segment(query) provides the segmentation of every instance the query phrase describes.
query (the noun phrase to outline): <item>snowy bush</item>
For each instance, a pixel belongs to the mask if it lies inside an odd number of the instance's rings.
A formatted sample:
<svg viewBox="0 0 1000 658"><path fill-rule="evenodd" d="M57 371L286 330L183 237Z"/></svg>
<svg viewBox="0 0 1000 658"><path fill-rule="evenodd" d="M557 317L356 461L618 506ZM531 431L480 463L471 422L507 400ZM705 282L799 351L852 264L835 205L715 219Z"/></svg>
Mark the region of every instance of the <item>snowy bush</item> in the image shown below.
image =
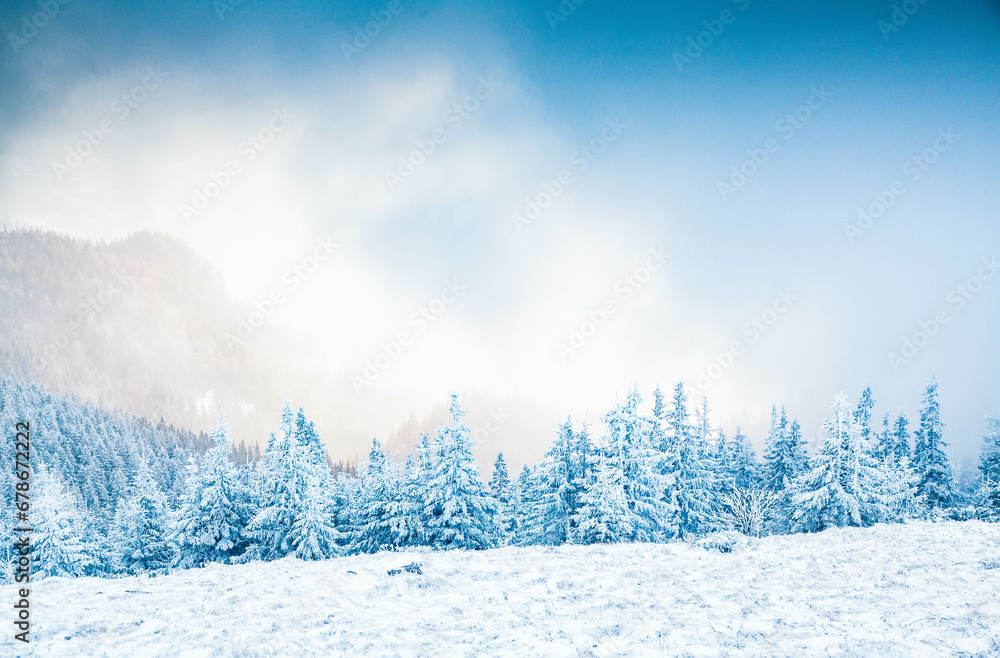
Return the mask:
<svg viewBox="0 0 1000 658"><path fill-rule="evenodd" d="M720 510L717 516L717 520L720 525L748 536L760 537L766 525L774 514L780 498L777 493L760 487L738 485L733 487L732 491L722 496Z"/></svg>
<svg viewBox="0 0 1000 658"><path fill-rule="evenodd" d="M742 535L734 531L718 531L709 534L699 539L694 544L706 550L717 550L723 553L731 553L740 546L745 545L746 541Z"/></svg>

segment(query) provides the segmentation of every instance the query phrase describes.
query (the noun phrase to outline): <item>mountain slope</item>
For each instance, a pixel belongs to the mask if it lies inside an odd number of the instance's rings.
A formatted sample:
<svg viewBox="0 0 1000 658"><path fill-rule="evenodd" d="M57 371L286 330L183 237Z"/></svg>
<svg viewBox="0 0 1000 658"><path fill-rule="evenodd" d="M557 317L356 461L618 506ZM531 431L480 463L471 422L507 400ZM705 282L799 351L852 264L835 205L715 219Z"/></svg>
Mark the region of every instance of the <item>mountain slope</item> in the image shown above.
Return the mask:
<svg viewBox="0 0 1000 658"><path fill-rule="evenodd" d="M211 429L219 402L239 439L260 443L267 437L286 398L308 409L328 440L336 437L337 419L328 397L338 392L338 385L300 366L306 362L306 350L279 330L262 326L248 343L232 348L226 340L246 316L246 310L227 297L209 265L176 238L144 231L109 244L83 241L51 232L17 230L0 232L0 371L9 372L58 392L72 393L84 399L97 400L140 416L198 430Z"/></svg>

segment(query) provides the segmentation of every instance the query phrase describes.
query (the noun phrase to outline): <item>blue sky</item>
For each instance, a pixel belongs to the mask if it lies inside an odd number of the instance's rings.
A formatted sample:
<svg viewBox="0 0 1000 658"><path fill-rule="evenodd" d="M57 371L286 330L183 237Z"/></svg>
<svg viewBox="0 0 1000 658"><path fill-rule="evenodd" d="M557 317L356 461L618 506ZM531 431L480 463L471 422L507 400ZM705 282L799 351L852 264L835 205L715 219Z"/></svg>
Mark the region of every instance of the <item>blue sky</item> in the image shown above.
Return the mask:
<svg viewBox="0 0 1000 658"><path fill-rule="evenodd" d="M707 390L720 423L757 418L773 403L786 403L814 431L838 389L855 398L865 384L873 385L879 411L914 413L923 382L936 371L953 442L967 452L977 443L984 414L1000 412L1000 349L996 340L1000 279L985 282L960 308L948 298L1000 250L1000 7L990 2L914 2L904 24L886 32L895 3L615 3L587 0L554 29L546 15L560 3L406 3L365 47L346 58L343 47L389 3L243 3L219 17L211 2L101 3L71 1L15 51L8 38L0 59L0 198L6 220L106 238L148 227L176 233L218 266L234 296L250 304L261 297L326 234L337 237L344 249L272 319L299 329L317 342L316 361L340 378L358 374L384 341L407 329L412 312L434 299L447 277L457 277L469 287L364 394L391 403L401 419L458 388L528 395L560 411L602 410L630 383L692 381L737 339L746 350ZM56 180L51 166L104 117L114 119L114 132L64 180ZM189 223L178 209L233 159L243 167L231 186ZM621 306L572 358L561 360L556 347L609 297ZM511 218L566 169L574 181L532 224L517 231ZM389 189L384 176L437 129L445 138L398 190ZM887 357L941 309L949 320L908 362L894 368ZM170 73L124 120L116 117L110 103L140 84L149 65ZM615 283L644 264L649 248L670 252L668 263L624 301ZM573 153L599 136L608 119L625 125L621 135L582 172L572 164ZM249 162L239 148L283 107L295 118ZM843 228L899 181L903 190L872 225L849 241ZM798 300L756 339L742 329L788 289ZM458 127L448 119L448 108L474 94L481 75L500 83ZM782 118L807 104L817 87L831 93L790 136ZM34 2L7 3L0 25L7 35L38 9ZM708 27L720 31L679 71L675 58ZM718 187L741 165L755 171L725 199ZM776 145L762 165L747 164L748 153ZM930 153L917 181L908 160Z"/></svg>

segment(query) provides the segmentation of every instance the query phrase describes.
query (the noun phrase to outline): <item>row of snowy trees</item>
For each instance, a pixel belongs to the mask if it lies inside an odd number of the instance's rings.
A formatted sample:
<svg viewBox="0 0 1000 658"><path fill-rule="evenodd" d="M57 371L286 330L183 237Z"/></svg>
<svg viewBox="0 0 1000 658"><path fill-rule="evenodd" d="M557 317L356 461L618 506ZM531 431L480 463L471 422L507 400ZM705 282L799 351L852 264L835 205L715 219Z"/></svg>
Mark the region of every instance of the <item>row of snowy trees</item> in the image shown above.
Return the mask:
<svg viewBox="0 0 1000 658"><path fill-rule="evenodd" d="M739 429L732 435L710 425L705 401L691 414L683 384L677 384L669 400L656 388L648 414L635 388L603 418L599 437L566 419L541 461L510 477L502 454L497 457L488 485L480 475L470 428L462 423L463 410L453 395L451 425L425 437L403 463L393 460L375 440L368 456L352 473L331 471L322 442L304 412L287 407L261 458L242 466L230 459L231 442L223 419L212 436L215 446L203 454L189 453L183 487L167 490L144 461L122 482L109 524L102 526L60 464L41 464L35 479L36 572L42 575L161 573L176 568L294 557L311 560L412 547L483 549L507 545L683 541L725 528L751 534L816 531L835 526L859 526L917 518L1000 518L1000 421L992 420L983 451L980 484L972 497L955 488L943 437L935 381L925 391L914 436L904 415L872 426L873 394L867 388L853 407L842 393L835 398L819 450L810 457L798 422L775 408L762 460L757 459L749 439Z"/></svg>

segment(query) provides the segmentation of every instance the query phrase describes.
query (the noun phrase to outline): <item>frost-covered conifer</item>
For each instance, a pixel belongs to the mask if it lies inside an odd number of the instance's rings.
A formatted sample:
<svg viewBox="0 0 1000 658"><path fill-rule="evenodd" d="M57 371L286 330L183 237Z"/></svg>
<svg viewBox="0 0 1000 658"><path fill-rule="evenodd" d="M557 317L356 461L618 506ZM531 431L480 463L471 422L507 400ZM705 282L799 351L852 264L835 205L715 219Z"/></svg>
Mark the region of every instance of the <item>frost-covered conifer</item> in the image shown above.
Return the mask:
<svg viewBox="0 0 1000 658"><path fill-rule="evenodd" d="M168 540L169 526L165 496L156 483L146 462L141 462L133 484L133 491L122 503L112 536L112 553L116 556L117 567L128 573L163 573L168 569L173 558L173 551Z"/></svg>
<svg viewBox="0 0 1000 658"><path fill-rule="evenodd" d="M572 538L575 543L582 544L615 543L633 541L637 533L633 523L636 518L627 501L620 467L609 462L602 454L598 459L592 482L581 495L581 506L576 515Z"/></svg>
<svg viewBox="0 0 1000 658"><path fill-rule="evenodd" d="M525 525L522 535L522 542L528 544L559 545L569 540L573 522L573 516L579 507L580 490L584 484L581 480L578 471L580 461L574 453L577 442L572 429L571 420L567 420L558 430L557 437L533 472L527 496L527 508L525 512Z"/></svg>
<svg viewBox="0 0 1000 658"><path fill-rule="evenodd" d="M889 435L889 444L886 451L894 463L900 463L904 460L912 463L912 459L910 443L910 436L908 430L908 421L904 414L900 413Z"/></svg>
<svg viewBox="0 0 1000 658"><path fill-rule="evenodd" d="M242 552L244 545L241 533L249 518L248 492L244 488L228 456L230 442L227 425L220 414L217 427L211 435L217 445L205 455L202 468L192 474L193 479L186 493L171 532L171 541L176 550L175 565L184 568L203 566L210 562L228 563Z"/></svg>
<svg viewBox="0 0 1000 658"><path fill-rule="evenodd" d="M713 479L702 457L703 452L694 435L694 431L689 422L689 415L686 404L687 398L682 381L675 386L672 405L666 416L666 428L661 455L661 472L664 476L667 517L663 527L669 536L684 538L695 536L711 530L712 520L715 516Z"/></svg>
<svg viewBox="0 0 1000 658"><path fill-rule="evenodd" d="M412 535L411 513L405 501L406 497L398 468L383 452L378 441L374 439L355 504L357 512L356 531L352 545L352 551L372 553L382 550L394 550L413 543L415 539Z"/></svg>
<svg viewBox="0 0 1000 658"><path fill-rule="evenodd" d="M33 536L32 567L38 577L55 576L74 577L87 575L89 570L98 565L99 561L94 554L94 547L89 545L90 533L81 501L68 489L60 477L42 467L36 473L32 489L35 493L31 513L35 531Z"/></svg>
<svg viewBox="0 0 1000 658"><path fill-rule="evenodd" d="M305 560L317 560L328 559L341 554L340 545L343 538L337 527L332 498L327 481L317 472L311 471L306 474L304 495L293 523L291 538L294 554L297 558Z"/></svg>
<svg viewBox="0 0 1000 658"><path fill-rule="evenodd" d="M793 524L796 529L811 532L833 527L869 525L884 519L889 505L884 471L872 452L870 444L862 440L863 425L851 411L846 396L841 392L831 406L833 415L824 425L826 437L818 454L812 459L810 471L799 478L793 498L794 509Z"/></svg>
<svg viewBox="0 0 1000 658"><path fill-rule="evenodd" d="M932 377L925 390L920 411L920 425L915 434L915 442L913 465L919 477L918 492L924 502L929 508L938 509L949 507L954 496L954 488L949 458L945 450L946 444L943 439L943 425L941 421L937 394L938 384Z"/></svg>
<svg viewBox="0 0 1000 658"><path fill-rule="evenodd" d="M486 490L479 476L478 466L473 455L474 445L470 428L460 421L464 413L458 402L457 395L452 395L450 411L454 423L450 427L438 429L437 447L426 491L426 503L421 525L426 529L427 542L435 548L446 549L454 548L483 549L491 547L496 536L495 521L496 503Z"/></svg>
<svg viewBox="0 0 1000 658"><path fill-rule="evenodd" d="M287 401L282 411L279 427L272 433L257 470L256 486L254 491L255 513L243 531L244 539L250 545L239 561L280 559L293 551L291 532L303 500L307 473L302 469L296 454L295 417Z"/></svg>
<svg viewBox="0 0 1000 658"><path fill-rule="evenodd" d="M497 532L496 545L504 546L510 543L515 527L515 508L507 466L501 451L494 462L493 476L490 481L489 489L497 504Z"/></svg>
<svg viewBox="0 0 1000 658"><path fill-rule="evenodd" d="M631 518L627 525L634 529L636 541L661 541L673 535L675 530L671 517L674 508L663 498L667 479L663 474L663 455L652 443L655 425L653 420L639 414L638 409L642 399L634 386L629 391L624 401L602 417L606 430L600 451L605 461L606 470L611 473L621 473L621 483ZM591 477L591 485L596 486L599 478Z"/></svg>
<svg viewBox="0 0 1000 658"><path fill-rule="evenodd" d="M976 495L976 509L980 518L991 521L1000 521L1000 416L988 419L988 432L984 437L981 451L980 472L980 481Z"/></svg>

